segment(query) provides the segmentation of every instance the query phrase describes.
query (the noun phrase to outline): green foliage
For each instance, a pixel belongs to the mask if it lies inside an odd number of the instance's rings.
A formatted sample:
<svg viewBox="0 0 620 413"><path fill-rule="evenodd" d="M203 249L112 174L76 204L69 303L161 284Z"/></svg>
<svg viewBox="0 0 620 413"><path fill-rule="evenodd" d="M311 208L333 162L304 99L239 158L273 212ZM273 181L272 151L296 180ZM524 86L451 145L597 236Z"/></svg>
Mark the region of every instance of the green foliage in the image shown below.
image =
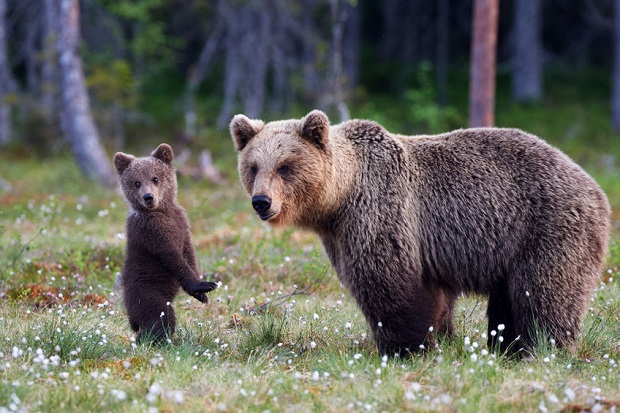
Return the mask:
<svg viewBox="0 0 620 413"><path fill-rule="evenodd" d="M409 109L409 120L413 126L414 130L418 130L423 133L429 133L433 134L443 132L454 129L463 124L463 120L455 108L450 106L441 107L437 103L436 93L432 75L432 68L431 64L427 62L423 62L418 66L415 76L416 88L405 90L403 102Z"/></svg>
<svg viewBox="0 0 620 413"><path fill-rule="evenodd" d="M106 60L100 64L90 66L89 74L87 77L87 85L98 101L105 105L117 105L124 109L135 109L139 102L139 98L138 89L140 85L136 78L134 77L131 65L127 61L120 59L115 59L111 61Z"/></svg>
<svg viewBox="0 0 620 413"><path fill-rule="evenodd" d="M286 315L276 311L270 311L254 316L252 327L245 331L245 340L240 347L244 350L245 359L253 353L259 353L265 350L269 350L278 346L282 346L284 340L287 332L288 322Z"/></svg>
<svg viewBox="0 0 620 413"><path fill-rule="evenodd" d="M133 58L133 63L142 62L147 59L149 63L155 65L170 64L173 56L172 48L181 46L180 40L170 36L166 32L166 21L161 16L168 4L165 0L142 0L130 1L98 0L108 11L124 20L131 28L129 37L125 37L128 43L128 48Z"/></svg>

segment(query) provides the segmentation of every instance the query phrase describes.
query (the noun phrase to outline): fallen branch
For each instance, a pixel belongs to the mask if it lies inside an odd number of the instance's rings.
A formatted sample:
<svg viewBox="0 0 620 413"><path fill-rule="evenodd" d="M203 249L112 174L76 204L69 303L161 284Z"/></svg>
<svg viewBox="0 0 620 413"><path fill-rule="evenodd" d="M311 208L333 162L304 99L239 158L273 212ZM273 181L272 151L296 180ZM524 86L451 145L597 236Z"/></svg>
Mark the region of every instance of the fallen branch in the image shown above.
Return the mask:
<svg viewBox="0 0 620 413"><path fill-rule="evenodd" d="M203 150L199 157L199 168L202 176L205 177L215 184L222 184L224 181L224 179L220 173L215 167L212 161L211 153L207 150Z"/></svg>
<svg viewBox="0 0 620 413"><path fill-rule="evenodd" d="M12 185L6 180L1 177L0 178L0 191L8 192L12 191Z"/></svg>
<svg viewBox="0 0 620 413"><path fill-rule="evenodd" d="M206 149L201 152L199 156L198 163L199 163L198 167L192 166L187 164L191 156L191 151L185 147L177 156L175 162L178 174L190 176L197 180L206 178L213 183L219 185L224 183L225 179L213 164L211 153Z"/></svg>
<svg viewBox="0 0 620 413"><path fill-rule="evenodd" d="M265 311L271 307L279 306L287 302L293 297L297 295L309 295L316 290L321 283L322 277L320 277L316 283L307 286L300 290L296 285L293 292L286 294L282 295L271 301L266 302L247 309L248 313L252 315L254 314L261 313Z"/></svg>

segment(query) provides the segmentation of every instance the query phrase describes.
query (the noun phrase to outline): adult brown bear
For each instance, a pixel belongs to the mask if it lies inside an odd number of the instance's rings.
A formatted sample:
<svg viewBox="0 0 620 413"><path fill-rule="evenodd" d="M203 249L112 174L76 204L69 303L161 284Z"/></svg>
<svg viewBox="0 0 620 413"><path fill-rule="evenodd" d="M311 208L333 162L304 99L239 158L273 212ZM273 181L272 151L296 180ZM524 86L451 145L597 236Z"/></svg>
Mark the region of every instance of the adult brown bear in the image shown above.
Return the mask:
<svg viewBox="0 0 620 413"><path fill-rule="evenodd" d="M317 232L341 282L349 289L366 318L382 354L406 354L432 342L430 331L452 333L454 302L460 293L478 293L488 295L488 331L503 325L503 341L497 344L493 335L489 334L489 347L511 352L534 345L540 330L554 338L559 346L573 346L588 302L600 278L610 230L610 209L606 196L592 178L564 154L536 137L516 129L483 128L459 130L435 136L405 136L392 134L376 123L358 119L330 127L327 115L314 110L300 120L288 120L266 123L237 114L229 125L238 154L240 178L260 218L274 225L296 225Z"/></svg>

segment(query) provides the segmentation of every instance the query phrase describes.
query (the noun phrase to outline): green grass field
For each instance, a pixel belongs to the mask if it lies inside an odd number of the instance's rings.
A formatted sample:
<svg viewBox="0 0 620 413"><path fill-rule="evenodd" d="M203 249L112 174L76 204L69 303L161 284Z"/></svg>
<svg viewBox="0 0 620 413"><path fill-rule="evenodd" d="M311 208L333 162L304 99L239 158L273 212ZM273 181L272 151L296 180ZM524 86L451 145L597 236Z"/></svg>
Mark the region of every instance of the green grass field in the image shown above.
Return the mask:
<svg viewBox="0 0 620 413"><path fill-rule="evenodd" d="M173 304L178 316L178 333L164 346L136 346L113 282L124 258L124 221L127 208L120 193L102 189L81 178L71 158L44 160L12 153L0 154L0 175L15 187L0 195L0 411L181 411L465 411L604 411L620 408L620 237L617 226L608 261L584 324L576 353L568 354L542 342L532 359L517 362L500 358L486 348L486 299L477 296L460 299L456 317L457 336L410 360L387 360L378 355L362 315L331 269L316 236L293 229L273 230L255 218L236 175L234 151L228 137L218 135L211 143L217 166L223 170L229 183L219 186L181 176L178 197L190 217L200 270L221 283L206 305L181 294ZM578 151L572 140L560 137L555 140L591 171L607 192L616 211L620 210L620 181L618 166L604 164L604 152ZM152 147L138 149L145 155Z"/></svg>

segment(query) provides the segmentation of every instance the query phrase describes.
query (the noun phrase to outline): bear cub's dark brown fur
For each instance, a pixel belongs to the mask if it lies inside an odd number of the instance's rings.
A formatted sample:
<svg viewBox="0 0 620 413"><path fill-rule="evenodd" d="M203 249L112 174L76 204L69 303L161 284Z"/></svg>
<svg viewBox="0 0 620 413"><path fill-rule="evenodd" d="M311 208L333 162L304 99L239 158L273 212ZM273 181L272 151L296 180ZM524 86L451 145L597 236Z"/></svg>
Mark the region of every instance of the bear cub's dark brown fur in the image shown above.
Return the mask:
<svg viewBox="0 0 620 413"><path fill-rule="evenodd" d="M131 328L136 332L138 341L150 340L161 341L172 336L176 326L176 318L171 303L181 287L190 295L202 302L208 302L207 293L217 288L217 283L201 281L197 267L188 219L184 210L177 202L177 191L176 172L172 164L173 152L169 145L161 144L147 157L136 157L120 152L114 155L113 161L119 176L123 193L129 205L129 211L126 222L126 233L127 239L126 256L121 279L125 304Z"/></svg>

